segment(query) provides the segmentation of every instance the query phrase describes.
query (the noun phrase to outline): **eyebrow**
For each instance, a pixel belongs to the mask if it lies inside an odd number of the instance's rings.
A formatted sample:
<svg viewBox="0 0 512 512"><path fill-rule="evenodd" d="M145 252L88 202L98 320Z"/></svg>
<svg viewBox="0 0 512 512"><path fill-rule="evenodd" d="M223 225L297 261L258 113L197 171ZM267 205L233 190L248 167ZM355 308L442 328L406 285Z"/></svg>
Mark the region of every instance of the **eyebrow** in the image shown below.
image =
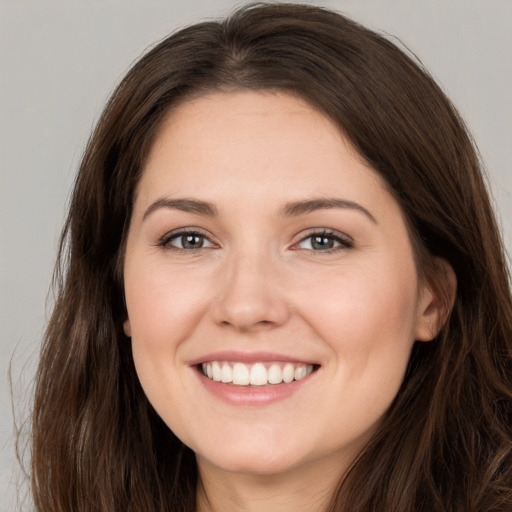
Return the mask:
<svg viewBox="0 0 512 512"><path fill-rule="evenodd" d="M370 219L373 223L378 224L374 216L363 206L356 202L335 198L319 198L321 199L316 199L293 202L287 203L281 210L281 216L299 216L305 214L307 214L320 209L336 209L338 208L355 210L363 214Z"/></svg>
<svg viewBox="0 0 512 512"><path fill-rule="evenodd" d="M375 217L365 208L357 202L334 198L323 198L291 202L287 203L280 211L282 216L292 217L307 214L320 209L334 209L338 208L355 210L361 212L370 219L373 223L377 224ZM155 211L162 208L168 208L210 217L214 217L218 214L216 206L211 203L199 200L187 198L172 199L168 198L160 198L151 204L144 213L143 217L143 221L151 214Z"/></svg>
<svg viewBox="0 0 512 512"><path fill-rule="evenodd" d="M203 201L186 198L173 199L167 198L160 198L151 204L145 211L142 219L143 221L151 214L155 211L162 208L174 209L186 212L198 214L199 215L212 217L217 216L217 209L213 204Z"/></svg>

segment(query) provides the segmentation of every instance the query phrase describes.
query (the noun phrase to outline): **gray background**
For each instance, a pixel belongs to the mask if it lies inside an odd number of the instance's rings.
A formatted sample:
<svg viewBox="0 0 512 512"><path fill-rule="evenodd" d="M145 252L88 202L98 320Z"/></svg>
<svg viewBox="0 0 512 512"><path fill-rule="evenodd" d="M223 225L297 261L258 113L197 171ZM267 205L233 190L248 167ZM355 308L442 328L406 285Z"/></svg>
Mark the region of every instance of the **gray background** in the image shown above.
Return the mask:
<svg viewBox="0 0 512 512"><path fill-rule="evenodd" d="M223 15L240 2L225 0L102 0L0 0L0 381L0 511L22 510L15 500L17 482L23 482L23 475L16 468L13 446L14 434L8 368L12 361L14 408L19 424L25 419L30 402L31 381L37 358L37 351L51 301L47 296L59 233L69 192L83 147L108 95L132 62L150 45L174 29L203 18ZM512 248L512 175L510 171L512 130L512 0L329 0L315 3L335 8L370 26L397 36L420 58L459 108L477 141L487 168L501 218L507 247Z"/></svg>

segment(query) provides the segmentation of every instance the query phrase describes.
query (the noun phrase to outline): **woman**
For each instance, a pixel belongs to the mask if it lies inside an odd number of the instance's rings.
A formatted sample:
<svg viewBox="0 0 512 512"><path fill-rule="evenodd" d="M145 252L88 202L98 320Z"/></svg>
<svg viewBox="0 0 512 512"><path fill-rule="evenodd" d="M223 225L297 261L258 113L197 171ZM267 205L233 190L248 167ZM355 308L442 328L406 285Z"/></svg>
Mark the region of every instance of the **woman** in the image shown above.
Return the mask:
<svg viewBox="0 0 512 512"><path fill-rule="evenodd" d="M62 240L58 298L47 332L38 374L33 427L33 489L37 510L205 511L210 510L453 511L507 511L512 509L512 374L511 370L512 308L503 249L473 145L456 111L428 74L387 40L335 13L306 5L270 4L245 7L224 21L196 24L167 38L136 63L110 99L84 154Z"/></svg>

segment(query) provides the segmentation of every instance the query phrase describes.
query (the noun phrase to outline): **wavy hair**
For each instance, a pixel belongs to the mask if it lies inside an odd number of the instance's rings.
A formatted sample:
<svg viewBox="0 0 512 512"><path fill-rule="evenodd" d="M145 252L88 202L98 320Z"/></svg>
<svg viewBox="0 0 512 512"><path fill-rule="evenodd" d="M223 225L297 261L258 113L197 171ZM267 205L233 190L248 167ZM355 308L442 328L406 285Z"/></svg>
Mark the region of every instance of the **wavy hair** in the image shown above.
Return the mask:
<svg viewBox="0 0 512 512"><path fill-rule="evenodd" d="M329 511L374 512L417 512L448 511L509 512L512 508L512 307L507 263L475 146L455 108L422 67L385 38L334 12L307 5L270 3L245 6L224 20L200 23L176 32L155 46L133 66L111 97L89 141L79 169L62 238L55 277L56 301L43 344L37 376L32 426L33 433L31 478L35 507L40 512L189 512L195 509L197 471L194 454L178 440L157 415L141 390L132 359L130 342L121 328L126 315L122 276L123 253L135 191L148 151L165 115L179 102L213 91L250 90L282 90L299 96L333 120L373 169L384 177L407 219L420 271L430 277L436 256L447 260L454 270L458 281L452 312L434 342L415 344L402 387L378 430L334 491Z"/></svg>

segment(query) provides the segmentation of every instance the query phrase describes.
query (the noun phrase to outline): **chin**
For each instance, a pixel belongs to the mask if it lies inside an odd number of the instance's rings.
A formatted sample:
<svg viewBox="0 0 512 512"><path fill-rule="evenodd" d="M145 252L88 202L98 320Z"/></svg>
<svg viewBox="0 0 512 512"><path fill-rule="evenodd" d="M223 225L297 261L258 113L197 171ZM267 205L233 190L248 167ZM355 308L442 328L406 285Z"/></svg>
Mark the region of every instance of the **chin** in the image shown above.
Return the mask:
<svg viewBox="0 0 512 512"><path fill-rule="evenodd" d="M231 456L215 457L211 457L197 456L199 465L203 462L210 466L213 466L226 472L246 475L261 476L273 476L285 473L294 469L301 465L298 460L284 454L273 453L270 449L263 452L235 453Z"/></svg>
<svg viewBox="0 0 512 512"><path fill-rule="evenodd" d="M286 446L284 442L276 442L276 440L259 441L239 438L237 441L232 435L221 443L212 443L206 446L192 447L196 454L199 464L204 463L209 466L213 466L227 472L242 474L265 475L272 475L283 473L296 467L306 458L304 454L300 454L297 449L291 446Z"/></svg>

